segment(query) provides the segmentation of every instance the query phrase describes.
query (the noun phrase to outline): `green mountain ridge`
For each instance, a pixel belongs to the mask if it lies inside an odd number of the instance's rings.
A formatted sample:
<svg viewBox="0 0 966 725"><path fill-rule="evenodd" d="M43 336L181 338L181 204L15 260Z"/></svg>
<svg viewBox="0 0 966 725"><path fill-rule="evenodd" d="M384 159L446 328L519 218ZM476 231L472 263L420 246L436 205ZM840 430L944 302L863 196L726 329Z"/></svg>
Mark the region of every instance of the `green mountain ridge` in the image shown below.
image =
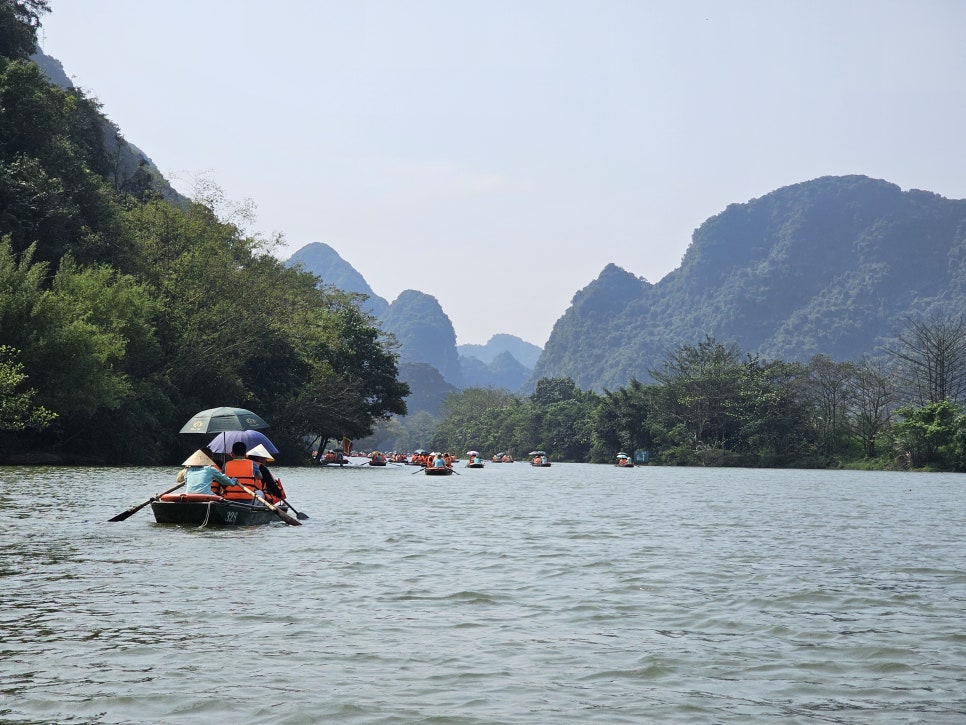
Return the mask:
<svg viewBox="0 0 966 725"><path fill-rule="evenodd" d="M572 377L582 389L616 389L634 379L646 382L671 349L710 337L737 344L744 350L770 359L805 360L818 353L840 360L856 360L887 343L900 319L941 310L958 315L966 306L966 202L919 190L905 191L886 181L856 175L820 178L788 186L742 204L732 204L697 228L680 267L653 285L614 265L607 265L599 277L575 295L571 305L555 325L528 384L531 388L540 377Z"/></svg>

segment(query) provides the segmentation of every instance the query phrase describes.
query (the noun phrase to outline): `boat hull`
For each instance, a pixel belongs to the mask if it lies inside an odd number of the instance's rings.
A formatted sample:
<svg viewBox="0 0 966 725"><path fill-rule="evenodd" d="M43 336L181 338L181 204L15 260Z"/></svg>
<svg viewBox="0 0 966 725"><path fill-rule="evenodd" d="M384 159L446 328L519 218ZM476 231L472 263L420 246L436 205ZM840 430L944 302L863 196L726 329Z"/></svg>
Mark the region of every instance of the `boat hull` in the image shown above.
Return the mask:
<svg viewBox="0 0 966 725"><path fill-rule="evenodd" d="M432 467L427 467L423 470L425 470L426 475L449 475L453 473L452 469L445 467L440 468Z"/></svg>
<svg viewBox="0 0 966 725"><path fill-rule="evenodd" d="M206 500L191 500L187 496L177 499L152 501L151 505L157 524L179 524L199 526L250 526L270 523L281 520L272 510L262 505L255 505L213 497Z"/></svg>
<svg viewBox="0 0 966 725"><path fill-rule="evenodd" d="M483 468L485 464L481 463L474 463L472 464L468 464L467 463L466 468Z"/></svg>

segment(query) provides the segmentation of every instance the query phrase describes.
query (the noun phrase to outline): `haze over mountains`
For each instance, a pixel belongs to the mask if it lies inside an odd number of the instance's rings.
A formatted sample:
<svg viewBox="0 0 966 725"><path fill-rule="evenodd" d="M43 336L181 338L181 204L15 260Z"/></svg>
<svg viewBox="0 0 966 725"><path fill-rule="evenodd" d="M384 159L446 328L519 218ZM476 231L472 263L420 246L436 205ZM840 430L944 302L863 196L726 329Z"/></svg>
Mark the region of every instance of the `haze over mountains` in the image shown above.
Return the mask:
<svg viewBox="0 0 966 725"><path fill-rule="evenodd" d="M942 312L957 315L966 312L966 202L919 190L904 191L888 182L857 175L821 178L784 187L757 199L730 206L698 227L680 267L654 285L610 263L595 280L576 294L555 325L545 349L534 359L540 349L511 336L497 335L485 346L456 346L451 323L433 297L408 289L379 316L385 329L400 338L402 361L433 364L454 387L485 385L526 391L541 377L572 377L582 389L615 389L635 379L647 381L671 350L712 337L768 359L805 360L819 353L841 361L876 355L906 319ZM326 281L340 279L346 290L373 295L365 283L339 267L350 265L326 252L326 270L305 266ZM305 260L311 248L321 253L327 245L309 245L291 258ZM369 303L374 311L385 301L378 298Z"/></svg>

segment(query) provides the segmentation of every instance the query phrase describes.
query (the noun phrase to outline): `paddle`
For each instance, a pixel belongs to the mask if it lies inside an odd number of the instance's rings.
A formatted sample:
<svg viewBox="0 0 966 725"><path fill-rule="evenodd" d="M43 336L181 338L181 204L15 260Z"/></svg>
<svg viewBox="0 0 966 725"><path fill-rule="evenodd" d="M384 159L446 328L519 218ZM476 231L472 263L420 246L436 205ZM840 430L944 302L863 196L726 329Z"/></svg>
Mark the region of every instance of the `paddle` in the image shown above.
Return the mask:
<svg viewBox="0 0 966 725"><path fill-rule="evenodd" d="M259 499L262 503L273 511L286 523L290 525L299 526L303 524L299 521L264 499ZM254 498L257 498L254 492L243 484L235 480L234 483L240 488Z"/></svg>
<svg viewBox="0 0 966 725"><path fill-rule="evenodd" d="M286 499L282 499L285 503L290 509L296 513L298 519L301 520L309 519L310 518L307 514L297 511L294 506L291 505Z"/></svg>
<svg viewBox="0 0 966 725"><path fill-rule="evenodd" d="M123 512L107 520L110 522L117 522L125 520L138 511L152 502L160 498L160 496L170 493L185 485L184 480L160 494L157 494L146 501Z"/></svg>

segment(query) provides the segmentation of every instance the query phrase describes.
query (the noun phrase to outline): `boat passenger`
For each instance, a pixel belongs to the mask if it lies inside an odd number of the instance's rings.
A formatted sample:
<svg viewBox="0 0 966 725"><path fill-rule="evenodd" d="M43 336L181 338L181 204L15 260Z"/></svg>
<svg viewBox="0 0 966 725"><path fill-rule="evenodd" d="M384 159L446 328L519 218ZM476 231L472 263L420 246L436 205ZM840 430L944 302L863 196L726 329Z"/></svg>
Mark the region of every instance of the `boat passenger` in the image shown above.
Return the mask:
<svg viewBox="0 0 966 725"><path fill-rule="evenodd" d="M266 498L270 503L277 504L283 502L286 496L280 480L275 478L267 467L266 463L274 460L270 453L262 443L247 451L247 457L252 460L257 464L261 478L262 489Z"/></svg>
<svg viewBox="0 0 966 725"><path fill-rule="evenodd" d="M233 482L231 486L226 487L222 494L225 499L251 502L253 494L246 491L236 484L242 484L257 496L261 493L262 486L261 475L255 461L247 458L247 445L242 441L237 441L232 445L231 459L225 463L225 473L229 478L236 479L237 483Z"/></svg>
<svg viewBox="0 0 966 725"><path fill-rule="evenodd" d="M202 450L198 450L187 459L182 465L186 467L184 470L186 486L185 492L189 494L211 494L216 491L219 485L229 486L233 484L232 480L217 468L214 461Z"/></svg>
<svg viewBox="0 0 966 725"><path fill-rule="evenodd" d="M441 453L437 453L434 459L432 464L434 468L446 468L446 463Z"/></svg>

